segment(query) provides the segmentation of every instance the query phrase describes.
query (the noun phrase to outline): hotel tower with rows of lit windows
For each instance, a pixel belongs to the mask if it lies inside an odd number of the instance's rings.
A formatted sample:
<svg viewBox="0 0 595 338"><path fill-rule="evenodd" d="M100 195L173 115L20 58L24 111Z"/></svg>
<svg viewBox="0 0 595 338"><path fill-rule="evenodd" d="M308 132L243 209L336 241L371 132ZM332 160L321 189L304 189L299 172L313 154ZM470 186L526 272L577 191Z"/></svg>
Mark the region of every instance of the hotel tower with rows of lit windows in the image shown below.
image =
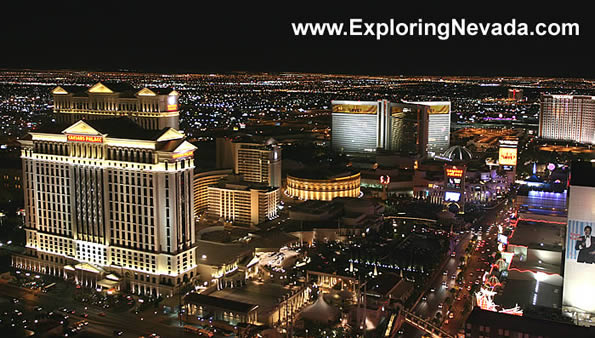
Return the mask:
<svg viewBox="0 0 595 338"><path fill-rule="evenodd" d="M36 129L21 139L26 217L26 250L24 254L13 255L13 267L61 277L84 286L115 291L122 289L139 294L158 296L173 295L177 288L196 279L195 236L193 201L193 155L196 148L185 140L185 135L178 129L178 93L172 90L137 89L121 84L98 83L90 88L57 86L52 92L57 123Z"/></svg>

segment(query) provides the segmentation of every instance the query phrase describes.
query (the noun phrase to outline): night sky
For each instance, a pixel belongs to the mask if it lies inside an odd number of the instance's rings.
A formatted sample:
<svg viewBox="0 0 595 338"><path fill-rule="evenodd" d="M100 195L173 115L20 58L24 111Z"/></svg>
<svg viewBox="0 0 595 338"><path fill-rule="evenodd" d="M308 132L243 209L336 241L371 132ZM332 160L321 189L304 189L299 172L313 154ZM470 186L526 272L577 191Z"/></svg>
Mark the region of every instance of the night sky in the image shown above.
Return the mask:
<svg viewBox="0 0 595 338"><path fill-rule="evenodd" d="M346 2L322 6L323 0L312 2L277 2L266 5L254 5L256 1L216 1L214 5L208 1L182 2L178 1L140 2L129 3L123 0L118 2L104 1L53 1L43 5L18 3L4 6L0 27L0 68L123 70L155 72L189 72L198 73L244 71L344 73L370 75L477 75L577 77L595 78L593 60L594 25L590 9L564 1L551 6L542 1L540 5L522 6L516 1L499 2L476 1L474 7L452 5L453 1L441 1L449 5L435 6L429 1L416 0L405 6L402 1L361 1L358 6L348 6ZM424 22L441 22L456 18L480 21L508 21L514 17L519 22L577 22L581 24L580 37L456 37L444 42L432 37L384 37L380 42L371 37L294 37L290 22L336 21L347 22L350 17L360 17L367 21L383 21L391 18L409 22L422 18Z"/></svg>

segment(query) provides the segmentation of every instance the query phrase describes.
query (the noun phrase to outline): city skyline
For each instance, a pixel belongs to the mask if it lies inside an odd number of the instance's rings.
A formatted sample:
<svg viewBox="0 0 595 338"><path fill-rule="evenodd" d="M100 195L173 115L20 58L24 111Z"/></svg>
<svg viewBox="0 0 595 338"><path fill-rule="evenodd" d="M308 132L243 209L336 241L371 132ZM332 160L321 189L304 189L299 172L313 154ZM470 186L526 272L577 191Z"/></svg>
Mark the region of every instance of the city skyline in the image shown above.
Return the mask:
<svg viewBox="0 0 595 338"><path fill-rule="evenodd" d="M592 43L595 24L583 15L585 8L567 2L553 6L522 3L477 4L412 2L366 3L297 2L268 4L249 2L183 3L107 2L9 3L0 24L0 226L0 329L8 337L196 337L374 337L409 338L595 336L595 302L586 295L595 277L595 208L595 142L595 73L588 47Z"/></svg>

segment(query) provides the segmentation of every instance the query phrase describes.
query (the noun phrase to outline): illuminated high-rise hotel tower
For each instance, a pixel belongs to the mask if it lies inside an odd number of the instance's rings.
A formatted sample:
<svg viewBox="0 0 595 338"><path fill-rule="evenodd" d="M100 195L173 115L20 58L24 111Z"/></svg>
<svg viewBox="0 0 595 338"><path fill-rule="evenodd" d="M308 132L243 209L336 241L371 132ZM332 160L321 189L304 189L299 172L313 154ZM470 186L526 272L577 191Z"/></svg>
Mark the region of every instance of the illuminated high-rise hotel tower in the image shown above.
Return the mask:
<svg viewBox="0 0 595 338"><path fill-rule="evenodd" d="M577 95L550 95L542 94L541 99L541 107L539 117L539 137L546 139L570 141L589 144L595 144L595 96Z"/></svg>
<svg viewBox="0 0 595 338"><path fill-rule="evenodd" d="M193 155L196 147L185 140L185 135L178 130L177 92L170 90L163 91L145 88L131 92L128 86L106 85L99 83L86 90L58 87L53 90L55 101L54 109L61 123L37 129L21 139L26 218L26 253L13 256L13 266L70 279L85 286L110 289L126 288L137 294L170 295L183 283L196 278L195 235L193 201ZM127 89L122 93L115 87Z"/></svg>

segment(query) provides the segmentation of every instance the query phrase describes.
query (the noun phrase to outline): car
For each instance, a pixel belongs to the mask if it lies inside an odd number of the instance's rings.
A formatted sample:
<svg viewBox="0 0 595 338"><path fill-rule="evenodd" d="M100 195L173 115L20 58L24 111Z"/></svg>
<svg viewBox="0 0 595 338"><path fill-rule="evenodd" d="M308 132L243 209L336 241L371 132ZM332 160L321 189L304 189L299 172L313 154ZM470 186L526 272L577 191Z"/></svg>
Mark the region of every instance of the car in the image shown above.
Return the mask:
<svg viewBox="0 0 595 338"><path fill-rule="evenodd" d="M443 287L447 287L445 286L447 285L445 281L443 281L442 284Z"/></svg>
<svg viewBox="0 0 595 338"><path fill-rule="evenodd" d="M98 315L104 317L107 315L103 312L98 313Z"/></svg>
<svg viewBox="0 0 595 338"><path fill-rule="evenodd" d="M427 297L425 296L423 296L422 299L422 301L427 301Z"/></svg>
<svg viewBox="0 0 595 338"><path fill-rule="evenodd" d="M448 271L444 271L443 274L445 277L448 273Z"/></svg>
<svg viewBox="0 0 595 338"><path fill-rule="evenodd" d="M430 292L435 292L435 290L436 289L432 288L431 287Z"/></svg>
<svg viewBox="0 0 595 338"><path fill-rule="evenodd" d="M443 304L441 302L439 305L438 303L438 308L442 309L443 308Z"/></svg>
<svg viewBox="0 0 595 338"><path fill-rule="evenodd" d="M87 318L88 318L89 315L86 313L85 312L82 316L82 317Z"/></svg>
<svg viewBox="0 0 595 338"><path fill-rule="evenodd" d="M448 318L452 319L454 316L454 312L450 312L448 316Z"/></svg>
<svg viewBox="0 0 595 338"><path fill-rule="evenodd" d="M118 330L114 330L113 333L114 336L122 336L123 332L124 331Z"/></svg>

